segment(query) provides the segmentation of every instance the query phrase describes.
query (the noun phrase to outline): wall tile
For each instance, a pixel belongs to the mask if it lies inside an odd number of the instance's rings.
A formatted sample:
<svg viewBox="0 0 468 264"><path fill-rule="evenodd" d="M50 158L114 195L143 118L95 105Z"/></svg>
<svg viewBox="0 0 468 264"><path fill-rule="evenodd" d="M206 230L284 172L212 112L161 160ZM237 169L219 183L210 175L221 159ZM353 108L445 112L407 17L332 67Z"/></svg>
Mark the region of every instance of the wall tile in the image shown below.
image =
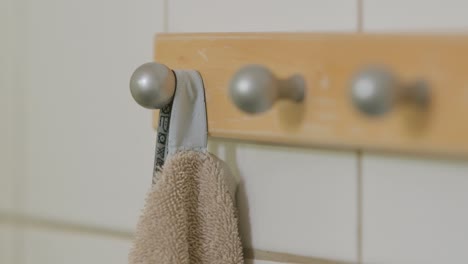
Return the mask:
<svg viewBox="0 0 468 264"><path fill-rule="evenodd" d="M101 263L124 264L128 263L127 257L130 247L130 242L93 236L89 236L73 233L64 233L36 230L31 229L25 232L24 239L24 264L64 264Z"/></svg>
<svg viewBox="0 0 468 264"><path fill-rule="evenodd" d="M262 250L349 261L356 261L357 198L356 185L357 172L355 155L351 152L338 152L307 149L262 146L246 144L224 143L220 141L211 141L210 149L222 158L227 161L234 173L240 177L241 181L238 191L238 205L240 212L240 228L243 241L245 247Z"/></svg>
<svg viewBox="0 0 468 264"><path fill-rule="evenodd" d="M11 117L10 108L10 103L9 70L8 41L1 40L0 43L0 132L0 206L0 210L10 208L11 206L11 180L10 153L10 137L11 129L9 125ZM0 35L3 36L8 40L9 29L10 27L8 19L9 5L9 1L0 1Z"/></svg>
<svg viewBox="0 0 468 264"><path fill-rule="evenodd" d="M24 199L23 209L29 214L115 228L133 229L143 204L145 193L150 187L153 163L154 141L154 132L151 126L151 113L137 105L131 97L128 86L130 76L135 68L144 62L152 60L153 38L155 33L161 31L163 26L163 0L114 1L108 0L28 1L28 32L27 59L22 77L26 78L27 128L27 156L25 160L28 169L23 183Z"/></svg>
<svg viewBox="0 0 468 264"><path fill-rule="evenodd" d="M394 0L390 1L386 0L364 0L363 19L363 23L365 31L439 31L444 32L448 31L455 32L466 32L468 29L468 16L465 15L468 8L468 1L452 0Z"/></svg>
<svg viewBox="0 0 468 264"><path fill-rule="evenodd" d="M406 263L410 264L421 263L427 264L448 263L468 263L468 253L467 249L468 239L468 179L468 163L459 161L424 159L366 154L363 158L363 240L363 256L366 263Z"/></svg>
<svg viewBox="0 0 468 264"><path fill-rule="evenodd" d="M335 0L301 0L279 1L261 0L251 1L247 0L231 1L203 0L199 1L181 0L169 1L169 31L174 32L211 32L254 31L355 31L357 24L357 1Z"/></svg>
<svg viewBox="0 0 468 264"><path fill-rule="evenodd" d="M13 254L14 248L13 250L14 241L13 243L14 237L13 239L14 232L13 234L13 229L8 226L0 224L0 263L16 264L17 263L13 263L13 258L14 260Z"/></svg>
<svg viewBox="0 0 468 264"><path fill-rule="evenodd" d="M12 180L10 161L10 153L9 130L8 123L10 118L8 115L7 108L9 103L4 99L8 97L7 91L0 90L0 130L2 131L0 137L0 211L6 210L10 210L12 206L12 200L13 196L12 187ZM0 71L2 70L0 67ZM2 85L0 82L0 86Z"/></svg>
<svg viewBox="0 0 468 264"><path fill-rule="evenodd" d="M27 163L25 159L25 120L24 87L20 86L24 79L24 64L22 64L25 54L25 48L26 42L24 37L26 21L25 12L25 1L9 0L4 0L0 2L0 31L2 38L0 45L0 132L1 136L0 141L0 210L7 211L11 211L15 210L19 200L18 190L20 185L20 181Z"/></svg>

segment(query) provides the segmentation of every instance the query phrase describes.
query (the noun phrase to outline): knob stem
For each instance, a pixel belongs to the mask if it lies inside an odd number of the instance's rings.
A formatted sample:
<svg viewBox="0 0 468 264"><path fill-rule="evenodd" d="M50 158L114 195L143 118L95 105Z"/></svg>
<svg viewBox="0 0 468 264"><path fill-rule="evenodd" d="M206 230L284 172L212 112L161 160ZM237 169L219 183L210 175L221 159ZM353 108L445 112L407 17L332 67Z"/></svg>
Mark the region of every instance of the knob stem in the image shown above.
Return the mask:
<svg viewBox="0 0 468 264"><path fill-rule="evenodd" d="M429 104L430 98L430 91L428 83L422 80L419 80L409 85L405 86L401 89L401 99L415 104L421 107L425 107Z"/></svg>
<svg viewBox="0 0 468 264"><path fill-rule="evenodd" d="M279 97L283 99L287 99L291 100L295 102L300 102L304 100L305 94L305 90L306 86L305 81L303 77L299 75L294 75L289 78L284 80L278 80L279 86Z"/></svg>

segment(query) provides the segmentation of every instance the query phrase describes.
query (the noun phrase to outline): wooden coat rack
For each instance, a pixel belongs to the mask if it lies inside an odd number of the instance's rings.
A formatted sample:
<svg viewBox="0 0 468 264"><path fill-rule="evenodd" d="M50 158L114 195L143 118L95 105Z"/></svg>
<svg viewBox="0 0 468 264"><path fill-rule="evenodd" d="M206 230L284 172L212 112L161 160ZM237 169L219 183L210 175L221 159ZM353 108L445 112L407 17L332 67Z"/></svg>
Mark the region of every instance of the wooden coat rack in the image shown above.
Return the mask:
<svg viewBox="0 0 468 264"><path fill-rule="evenodd" d="M173 69L193 69L199 71L204 81L206 96L209 135L213 137L279 144L398 152L442 154L468 156L468 36L440 35L321 34L305 33L211 33L207 34L160 34L155 39L155 60ZM401 82L424 80L430 89L430 99L426 108L422 109L404 104L397 104L385 114L378 116L370 116L358 110L350 98L350 82L359 70L370 65L382 65L394 73ZM279 101L272 108L264 113L252 115L239 110L232 102L227 91L232 77L239 69L248 64L260 64L268 68L276 75L283 78L296 74L302 75L306 84L306 95L302 103Z"/></svg>

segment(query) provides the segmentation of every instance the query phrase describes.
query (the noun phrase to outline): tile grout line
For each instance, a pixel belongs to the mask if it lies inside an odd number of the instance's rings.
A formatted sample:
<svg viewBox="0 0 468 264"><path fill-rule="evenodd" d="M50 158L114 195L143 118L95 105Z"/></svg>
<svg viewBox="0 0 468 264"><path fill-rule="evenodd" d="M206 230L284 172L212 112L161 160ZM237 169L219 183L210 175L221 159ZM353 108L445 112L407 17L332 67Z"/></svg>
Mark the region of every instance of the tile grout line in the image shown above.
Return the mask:
<svg viewBox="0 0 468 264"><path fill-rule="evenodd" d="M356 246L357 254L357 262L363 264L363 186L362 163L362 154L363 156L362 150L357 150L357 184L356 188L357 190L357 231L356 229L357 236L356 240L357 244ZM363 33L363 16L364 0L356 0L357 8L357 33Z"/></svg>
<svg viewBox="0 0 468 264"><path fill-rule="evenodd" d="M357 239L356 237L357 244L356 248L357 252L357 259L358 263L362 263L363 259L363 217L363 186L362 163L362 151L358 149L357 154L357 209Z"/></svg>
<svg viewBox="0 0 468 264"><path fill-rule="evenodd" d="M11 213L0 213L0 224L8 224L13 227L20 228L30 228L41 229L51 231L62 232L77 233L98 236L113 237L118 239L129 240L133 238L133 231L125 231L97 226L82 224L73 223L65 221L42 218L21 214Z"/></svg>
<svg viewBox="0 0 468 264"><path fill-rule="evenodd" d="M296 255L294 254L275 252L248 248L244 248L244 258L247 260L257 260L270 261L282 263L297 264L352 264L355 262L350 262L328 259L313 257Z"/></svg>

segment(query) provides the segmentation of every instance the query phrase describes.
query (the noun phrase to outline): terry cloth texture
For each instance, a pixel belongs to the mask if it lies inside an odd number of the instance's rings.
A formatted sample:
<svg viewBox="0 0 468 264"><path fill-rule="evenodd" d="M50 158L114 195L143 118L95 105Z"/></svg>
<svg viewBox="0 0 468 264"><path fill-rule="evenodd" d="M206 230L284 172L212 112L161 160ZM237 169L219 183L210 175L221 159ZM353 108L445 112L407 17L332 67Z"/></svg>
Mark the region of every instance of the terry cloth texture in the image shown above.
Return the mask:
<svg viewBox="0 0 468 264"><path fill-rule="evenodd" d="M243 253L238 231L238 219L235 206L235 198L236 181L232 176L224 162L209 153L194 151L181 151L170 157L159 174L155 183L149 193L144 210L137 227L135 242L129 256L129 264L243 264Z"/></svg>

